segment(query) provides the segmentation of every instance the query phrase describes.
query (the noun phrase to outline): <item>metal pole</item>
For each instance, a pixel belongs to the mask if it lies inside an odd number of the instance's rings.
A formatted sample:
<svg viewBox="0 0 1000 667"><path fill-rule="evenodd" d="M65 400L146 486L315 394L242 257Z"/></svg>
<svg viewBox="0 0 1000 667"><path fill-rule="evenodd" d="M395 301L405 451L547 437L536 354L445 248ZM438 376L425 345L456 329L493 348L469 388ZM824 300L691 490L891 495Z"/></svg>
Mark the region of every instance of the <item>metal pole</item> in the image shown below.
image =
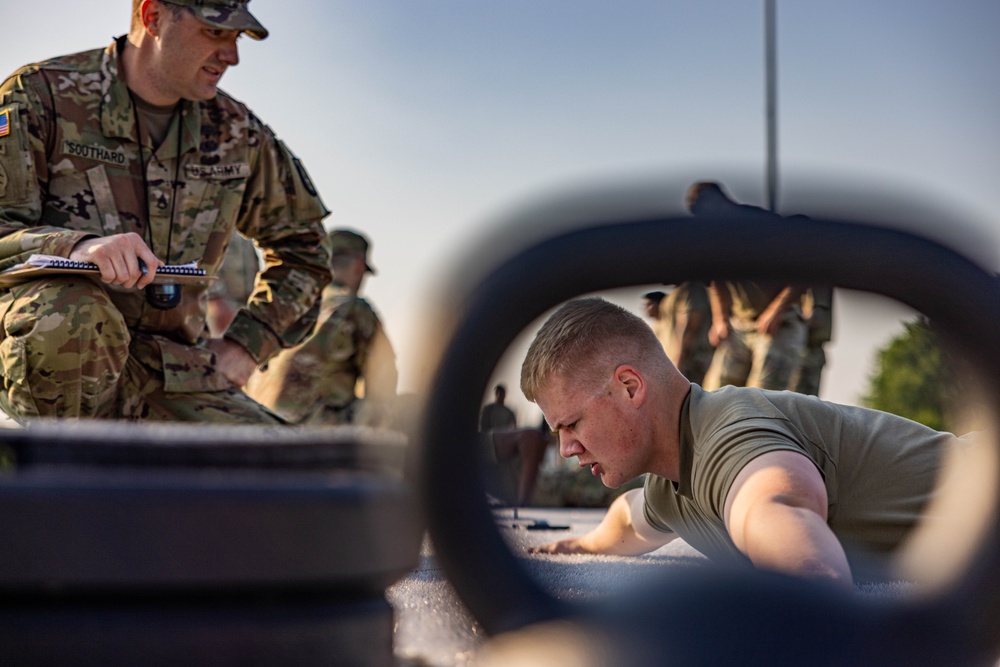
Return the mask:
<svg viewBox="0 0 1000 667"><path fill-rule="evenodd" d="M767 200L767 208L772 211L776 211L778 182L777 151L776 56L776 0L765 0L765 53L766 87L767 174L766 178Z"/></svg>

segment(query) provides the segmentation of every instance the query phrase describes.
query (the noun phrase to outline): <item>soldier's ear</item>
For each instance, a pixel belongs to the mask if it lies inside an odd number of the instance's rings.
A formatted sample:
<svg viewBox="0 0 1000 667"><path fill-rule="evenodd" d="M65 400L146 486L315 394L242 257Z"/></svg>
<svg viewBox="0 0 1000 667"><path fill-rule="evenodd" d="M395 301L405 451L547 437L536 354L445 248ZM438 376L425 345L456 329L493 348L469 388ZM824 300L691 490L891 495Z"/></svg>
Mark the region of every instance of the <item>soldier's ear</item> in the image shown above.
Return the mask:
<svg viewBox="0 0 1000 667"><path fill-rule="evenodd" d="M163 13L167 10L161 3L156 0L143 0L140 7L140 15L143 26L146 32L153 37L158 37L161 29Z"/></svg>
<svg viewBox="0 0 1000 667"><path fill-rule="evenodd" d="M636 407L641 406L645 399L646 387L645 379L639 371L634 367L628 364L624 364L616 367L614 377L616 383L627 392L628 400L633 403Z"/></svg>

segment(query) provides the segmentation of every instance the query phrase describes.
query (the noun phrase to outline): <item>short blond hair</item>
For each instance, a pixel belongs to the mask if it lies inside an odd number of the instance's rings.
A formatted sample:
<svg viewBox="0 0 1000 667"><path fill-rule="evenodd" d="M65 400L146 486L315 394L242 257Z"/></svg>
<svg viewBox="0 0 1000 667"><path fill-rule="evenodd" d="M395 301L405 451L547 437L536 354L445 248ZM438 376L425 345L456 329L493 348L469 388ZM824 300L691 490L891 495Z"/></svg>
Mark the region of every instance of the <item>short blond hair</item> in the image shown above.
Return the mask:
<svg viewBox="0 0 1000 667"><path fill-rule="evenodd" d="M520 379L521 389L527 399L534 402L544 383L555 374L571 377L587 386L606 380L613 370L623 364L631 364L655 378L665 378L670 363L652 329L638 316L617 305L595 296L569 301L551 315L538 332L530 345L522 366Z"/></svg>

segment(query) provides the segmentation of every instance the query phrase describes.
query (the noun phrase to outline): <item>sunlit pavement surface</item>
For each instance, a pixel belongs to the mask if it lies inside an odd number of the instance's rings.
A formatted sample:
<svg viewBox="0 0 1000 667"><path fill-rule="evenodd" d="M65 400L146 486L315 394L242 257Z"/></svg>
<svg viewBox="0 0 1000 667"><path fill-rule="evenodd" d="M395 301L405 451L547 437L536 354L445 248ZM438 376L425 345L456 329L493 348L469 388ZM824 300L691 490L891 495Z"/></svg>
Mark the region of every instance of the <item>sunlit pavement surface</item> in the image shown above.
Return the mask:
<svg viewBox="0 0 1000 667"><path fill-rule="evenodd" d="M570 536L583 534L598 524L605 511L601 509L504 508L494 512L498 527L515 554L523 556L525 567L540 585L559 598L584 601L597 599L632 588L663 567L701 567L708 561L680 539L646 556L632 557L577 555L527 555L526 548ZM476 652L488 636L462 603L438 566L431 546L425 542L418 569L388 589L387 596L395 611L395 653L400 667L463 667L475 665ZM906 584L876 584L859 588L859 594L894 597L906 595Z"/></svg>
<svg viewBox="0 0 1000 667"><path fill-rule="evenodd" d="M495 510L497 524L515 554L524 555L526 568L539 583L554 595L566 599L582 600L595 599L631 586L656 568L666 565L696 567L705 562L702 556L679 540L643 557L527 555L526 548L586 532L598 524L605 512L601 509L568 509L522 508ZM396 613L395 651L401 667L461 667L474 664L476 651L487 638L483 629L473 618L461 602L437 565L431 546L425 542L419 567L410 575L388 589L387 596ZM567 529L551 529L566 525Z"/></svg>

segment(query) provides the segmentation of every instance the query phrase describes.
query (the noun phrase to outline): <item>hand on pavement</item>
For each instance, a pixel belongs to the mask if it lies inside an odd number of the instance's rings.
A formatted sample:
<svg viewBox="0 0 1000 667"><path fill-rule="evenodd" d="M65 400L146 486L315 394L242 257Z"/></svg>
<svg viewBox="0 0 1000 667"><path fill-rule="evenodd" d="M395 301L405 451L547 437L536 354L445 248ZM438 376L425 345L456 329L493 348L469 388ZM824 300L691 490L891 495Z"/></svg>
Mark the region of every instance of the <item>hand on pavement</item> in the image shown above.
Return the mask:
<svg viewBox="0 0 1000 667"><path fill-rule="evenodd" d="M530 547L527 553L566 554L575 554L592 553L588 550L583 548L578 537L574 537L561 540L540 546Z"/></svg>

